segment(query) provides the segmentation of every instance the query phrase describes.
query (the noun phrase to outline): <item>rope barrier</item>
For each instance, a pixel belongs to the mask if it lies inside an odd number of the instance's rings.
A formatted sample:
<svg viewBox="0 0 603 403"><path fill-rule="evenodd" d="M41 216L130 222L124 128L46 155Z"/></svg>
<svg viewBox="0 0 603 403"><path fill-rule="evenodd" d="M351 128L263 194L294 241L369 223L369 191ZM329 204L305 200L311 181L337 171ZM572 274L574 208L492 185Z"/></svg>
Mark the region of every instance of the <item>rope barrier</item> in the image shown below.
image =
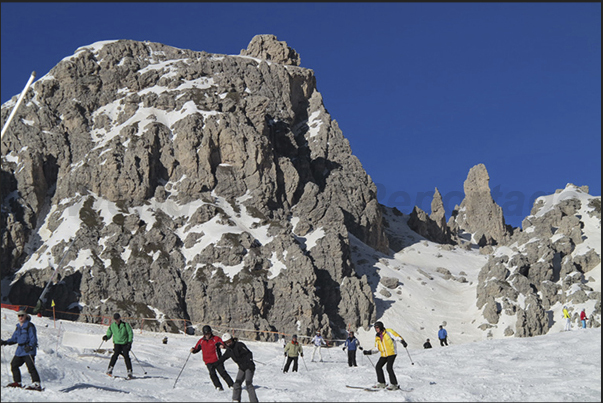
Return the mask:
<svg viewBox="0 0 603 403"><path fill-rule="evenodd" d="M73 320L75 321L82 315L86 318L88 323L94 323L109 326L112 320L112 315L98 315L61 311L46 308L43 311L49 315L42 315L42 311L38 312L38 316L47 316L52 317L57 314L78 316ZM127 321L132 325L131 321L141 321L140 326L140 332L142 335L144 322L172 322L178 327L178 323L182 321L182 326L186 335L189 327L193 328L200 327L208 323L198 323L194 324L186 319L161 319L146 317L122 317L122 320ZM264 334L290 337L294 334L268 330L262 330L242 328L229 328L225 326L208 324L213 328L218 329L228 329L233 336L237 332L260 333ZM17 311L21 309L35 308L36 307L25 305L19 305L1 304L1 307ZM314 336L297 335L298 339L310 339ZM336 341L345 341L345 339L328 339L329 343Z"/></svg>

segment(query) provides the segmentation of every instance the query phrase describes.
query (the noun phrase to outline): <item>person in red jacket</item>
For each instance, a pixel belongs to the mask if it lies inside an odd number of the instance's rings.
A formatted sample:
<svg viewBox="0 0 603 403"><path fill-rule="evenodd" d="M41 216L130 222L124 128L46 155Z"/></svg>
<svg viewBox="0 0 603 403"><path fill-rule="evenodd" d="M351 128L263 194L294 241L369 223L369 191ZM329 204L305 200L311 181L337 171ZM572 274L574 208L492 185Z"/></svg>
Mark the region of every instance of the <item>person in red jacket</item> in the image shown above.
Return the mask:
<svg viewBox="0 0 603 403"><path fill-rule="evenodd" d="M580 318L582 326L582 328L586 329L586 324L587 316L585 312L585 308L584 310L583 308L580 314Z"/></svg>
<svg viewBox="0 0 603 403"><path fill-rule="evenodd" d="M221 355L220 346L224 344L220 337L213 335L210 325L206 325L202 328L203 336L191 350L191 353L195 354L202 350L203 359L208 369L212 381L217 390L224 390L216 372L218 372L227 384L229 388L232 388L234 383L232 379L225 369L224 364L220 360Z"/></svg>

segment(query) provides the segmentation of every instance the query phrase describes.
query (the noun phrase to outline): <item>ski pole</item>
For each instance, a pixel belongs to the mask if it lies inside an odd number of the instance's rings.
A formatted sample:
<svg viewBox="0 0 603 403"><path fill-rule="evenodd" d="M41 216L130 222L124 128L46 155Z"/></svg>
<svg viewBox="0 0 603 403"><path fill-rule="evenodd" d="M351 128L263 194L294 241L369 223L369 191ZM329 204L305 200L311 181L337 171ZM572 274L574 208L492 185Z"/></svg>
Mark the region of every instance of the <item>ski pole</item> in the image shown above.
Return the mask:
<svg viewBox="0 0 603 403"><path fill-rule="evenodd" d="M287 357L285 354L283 364L281 370L282 371L284 371L285 364L286 364Z"/></svg>
<svg viewBox="0 0 603 403"><path fill-rule="evenodd" d="M305 360L302 354L302 360L304 364L304 366L308 372L307 364L306 366Z"/></svg>
<svg viewBox="0 0 603 403"><path fill-rule="evenodd" d="M102 345L104 344L105 340L103 339L101 343L97 349L94 351L98 353Z"/></svg>
<svg viewBox="0 0 603 403"><path fill-rule="evenodd" d="M144 374L147 374L147 372L144 368L144 367L140 362L133 351L130 350L130 351L134 356L139 365L143 368Z"/></svg>
<svg viewBox="0 0 603 403"><path fill-rule="evenodd" d="M189 352L189 354L180 372L177 377L173 386L174 389L175 387L177 382L181 374L184 369L184 366L185 368L187 362L190 357L190 356L192 353L193 352Z"/></svg>
<svg viewBox="0 0 603 403"><path fill-rule="evenodd" d="M411 365L414 365L414 362L413 362L411 357L409 353L407 348L405 346L405 349L408 355L411 362Z"/></svg>
<svg viewBox="0 0 603 403"><path fill-rule="evenodd" d="M369 355L364 355L365 359L366 357L375 369L375 366L372 362L368 356Z"/></svg>
<svg viewBox="0 0 603 403"><path fill-rule="evenodd" d="M100 349L103 344L104 344L105 340L103 339L101 342L101 343L97 349L92 351L98 354L100 353ZM96 356L94 356L90 362L95 361ZM88 369L90 369L90 366L87 366ZM58 342L57 340L57 344L58 346Z"/></svg>

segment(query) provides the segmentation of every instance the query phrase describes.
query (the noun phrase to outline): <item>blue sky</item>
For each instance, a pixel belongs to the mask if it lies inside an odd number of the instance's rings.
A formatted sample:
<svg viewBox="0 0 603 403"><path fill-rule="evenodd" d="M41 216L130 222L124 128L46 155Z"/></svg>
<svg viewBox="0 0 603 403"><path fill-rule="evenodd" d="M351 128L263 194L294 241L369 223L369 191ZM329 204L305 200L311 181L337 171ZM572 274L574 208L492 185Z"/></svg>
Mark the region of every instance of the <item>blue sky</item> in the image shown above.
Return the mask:
<svg viewBox="0 0 603 403"><path fill-rule="evenodd" d="M313 69L327 110L338 123L356 155L378 187L379 202L408 214L415 204L428 212L435 187L443 194L448 219L452 208L462 200L464 182L471 167L482 162L488 170L494 199L503 209L507 223L517 227L530 212L534 198L565 187L567 183L590 186L590 195L601 195L601 3L157 3L1 3L1 82L2 104L20 93L33 70L39 79L62 59L74 53L77 48L102 40L125 39L158 42L179 48L223 54L239 54L255 34L273 34L300 53L302 67Z"/></svg>

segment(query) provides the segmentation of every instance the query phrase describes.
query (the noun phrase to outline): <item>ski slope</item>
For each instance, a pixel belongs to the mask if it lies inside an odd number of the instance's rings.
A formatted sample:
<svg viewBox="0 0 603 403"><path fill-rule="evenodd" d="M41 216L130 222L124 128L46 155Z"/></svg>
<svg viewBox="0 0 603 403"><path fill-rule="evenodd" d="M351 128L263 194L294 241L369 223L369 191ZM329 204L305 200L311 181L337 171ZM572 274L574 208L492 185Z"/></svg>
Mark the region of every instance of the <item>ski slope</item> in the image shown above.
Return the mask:
<svg viewBox="0 0 603 403"><path fill-rule="evenodd" d="M357 355L358 367L348 367L346 355L339 346L322 350L324 362L311 362L312 349L304 344L304 358L299 361L299 373L282 373L284 357L279 343L241 340L253 351L256 362L255 386L259 401L288 402L343 401L350 402L414 401L418 402L437 401L449 402L456 401L601 401L601 328L549 333L551 334L530 338L512 338L487 340L441 347L433 341L433 349L426 350L412 343L406 351L401 346L394 366L401 388L413 388L411 392L397 391L367 392L346 387L346 385L370 386L376 382L374 365L378 356ZM200 353L192 356L189 352L198 340L198 336L135 331L132 359L135 380L111 378L104 373L109 363L111 343L101 341L107 326L32 317L32 322L37 326L40 348L35 362L45 391L39 392L3 387L11 382L10 365L16 346L3 346L1 364L2 401L77 402L164 402L231 401L231 390L215 391ZM17 322L16 311L1 309L1 339L9 338ZM121 357L115 366L114 375L126 375L125 365ZM238 367L228 359L225 369L234 377ZM24 365L21 369L25 385L32 381ZM242 401L249 401L247 394L243 389ZM164 337L168 338L167 344L161 343ZM369 347L370 343L362 342L362 346Z"/></svg>

